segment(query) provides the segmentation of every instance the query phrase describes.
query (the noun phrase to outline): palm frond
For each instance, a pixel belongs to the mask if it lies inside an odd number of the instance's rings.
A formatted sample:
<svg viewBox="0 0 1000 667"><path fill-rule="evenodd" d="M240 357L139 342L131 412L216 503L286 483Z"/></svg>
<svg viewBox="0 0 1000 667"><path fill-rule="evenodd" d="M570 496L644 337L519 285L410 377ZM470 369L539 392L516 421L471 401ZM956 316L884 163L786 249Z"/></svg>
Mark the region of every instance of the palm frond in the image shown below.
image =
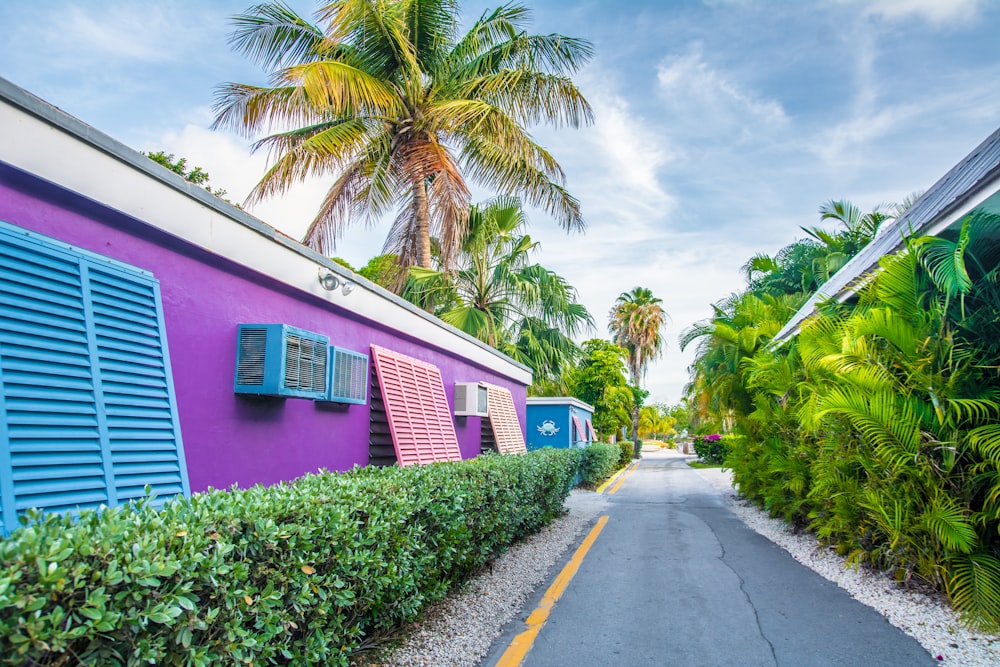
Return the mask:
<svg viewBox="0 0 1000 667"><path fill-rule="evenodd" d="M300 16L284 2L273 2L255 5L241 14L232 17L235 28L229 39L231 47L267 69L283 66L291 63L321 57L325 36L321 29Z"/></svg>
<svg viewBox="0 0 1000 667"><path fill-rule="evenodd" d="M988 632L997 632L1000 615L1000 561L994 556L985 552L956 556L949 564L948 571L947 588L948 596L952 603L971 627Z"/></svg>

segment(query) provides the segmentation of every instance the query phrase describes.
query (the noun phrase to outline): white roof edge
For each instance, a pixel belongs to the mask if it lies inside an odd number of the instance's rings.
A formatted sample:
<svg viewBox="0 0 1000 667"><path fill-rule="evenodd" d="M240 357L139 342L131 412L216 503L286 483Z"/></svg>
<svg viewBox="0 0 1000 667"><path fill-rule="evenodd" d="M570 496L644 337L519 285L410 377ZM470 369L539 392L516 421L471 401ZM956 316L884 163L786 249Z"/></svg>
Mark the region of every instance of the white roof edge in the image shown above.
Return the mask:
<svg viewBox="0 0 1000 667"><path fill-rule="evenodd" d="M878 269L878 263L882 256L896 252L901 249L910 230L901 229L903 225L910 222L905 214L890 227L878 236L854 256L835 274L813 294L772 339L772 344L781 344L787 339L797 335L806 319L816 312L816 307L820 302L833 298L842 302L850 297L859 278ZM935 235L952 226L985 202L1000 189L1000 170L995 165L986 177L974 184L935 216L921 223L913 232L922 235ZM920 198L932 196L937 186L955 171L954 167ZM882 252L874 253L865 251L887 243L894 235L894 239Z"/></svg>
<svg viewBox="0 0 1000 667"><path fill-rule="evenodd" d="M327 301L339 309L423 341L447 353L456 354L524 385L531 384L532 370L324 256L146 158L142 154L0 77L0 161L108 207L190 244ZM320 267L358 284L349 297L323 290L316 277ZM157 199L170 201L169 213L159 206ZM273 255L262 269L261 255Z"/></svg>
<svg viewBox="0 0 1000 667"><path fill-rule="evenodd" d="M569 405L583 409L592 413L595 411L595 407L574 397L528 397L526 400L528 405Z"/></svg>

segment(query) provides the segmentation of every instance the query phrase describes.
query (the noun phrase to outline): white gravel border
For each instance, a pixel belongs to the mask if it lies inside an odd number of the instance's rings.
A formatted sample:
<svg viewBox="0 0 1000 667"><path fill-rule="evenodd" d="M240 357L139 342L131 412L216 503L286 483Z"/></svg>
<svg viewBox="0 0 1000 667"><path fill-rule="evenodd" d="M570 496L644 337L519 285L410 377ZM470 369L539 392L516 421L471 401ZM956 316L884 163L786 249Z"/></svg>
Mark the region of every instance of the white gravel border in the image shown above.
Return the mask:
<svg viewBox="0 0 1000 667"><path fill-rule="evenodd" d="M832 549L823 547L811 533L796 533L782 520L773 518L740 497L733 488L731 471L716 469L697 469L698 474L721 492L729 509L749 527L784 549L795 559L845 590L855 599L882 614L890 623L915 639L943 665L960 665L964 667L995 667L1000 665L1000 637L971 631L962 625L957 614L940 598L900 588L890 577L849 567L843 558Z"/></svg>

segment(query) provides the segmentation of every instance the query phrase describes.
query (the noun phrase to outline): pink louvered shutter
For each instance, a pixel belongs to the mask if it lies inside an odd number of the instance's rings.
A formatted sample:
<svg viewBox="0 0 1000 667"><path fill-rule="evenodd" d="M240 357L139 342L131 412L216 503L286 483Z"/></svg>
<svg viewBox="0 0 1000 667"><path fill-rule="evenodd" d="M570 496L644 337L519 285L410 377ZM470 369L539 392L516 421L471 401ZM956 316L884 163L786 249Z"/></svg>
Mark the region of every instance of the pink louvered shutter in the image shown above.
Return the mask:
<svg viewBox="0 0 1000 667"><path fill-rule="evenodd" d="M573 443L587 440L586 436L581 422L578 416L572 414L572 421L574 429L574 434Z"/></svg>
<svg viewBox="0 0 1000 667"><path fill-rule="evenodd" d="M503 454L510 454L527 453L524 438L514 405L511 392L505 388L487 384L488 398L488 414L498 451Z"/></svg>
<svg viewBox="0 0 1000 667"><path fill-rule="evenodd" d="M585 424L589 438L590 442L597 442L598 438L597 439L596 433L593 427L591 419L586 419Z"/></svg>
<svg viewBox="0 0 1000 667"><path fill-rule="evenodd" d="M372 356L399 465L425 464L437 461L460 461L461 455L440 371L436 366L372 344Z"/></svg>

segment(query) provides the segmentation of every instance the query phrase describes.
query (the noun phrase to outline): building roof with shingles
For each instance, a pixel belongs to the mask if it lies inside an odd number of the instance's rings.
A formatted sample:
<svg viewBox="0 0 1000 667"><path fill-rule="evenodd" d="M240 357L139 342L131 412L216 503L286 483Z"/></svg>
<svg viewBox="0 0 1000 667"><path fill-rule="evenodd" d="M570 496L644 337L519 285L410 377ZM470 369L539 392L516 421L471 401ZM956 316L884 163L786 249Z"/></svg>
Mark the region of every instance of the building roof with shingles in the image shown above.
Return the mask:
<svg viewBox="0 0 1000 667"><path fill-rule="evenodd" d="M794 336L819 303L832 298L843 300L849 297L857 280L877 268L880 258L901 249L906 237L917 235L934 235L939 234L1000 190L1000 129L998 129L946 174L844 266L815 292L776 335L774 341L781 341Z"/></svg>

